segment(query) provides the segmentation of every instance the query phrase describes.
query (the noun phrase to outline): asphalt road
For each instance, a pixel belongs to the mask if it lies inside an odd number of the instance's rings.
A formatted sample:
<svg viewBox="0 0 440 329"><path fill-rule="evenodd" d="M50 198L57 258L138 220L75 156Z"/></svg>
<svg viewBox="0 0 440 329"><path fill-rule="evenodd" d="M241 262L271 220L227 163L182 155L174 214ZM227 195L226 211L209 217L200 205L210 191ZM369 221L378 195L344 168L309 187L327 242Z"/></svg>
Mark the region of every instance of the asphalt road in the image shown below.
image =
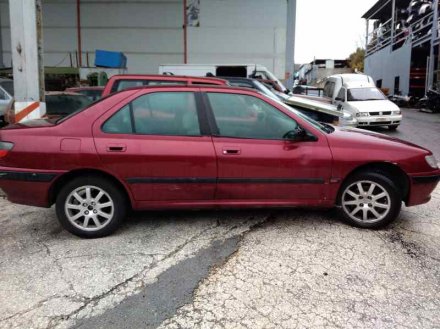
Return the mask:
<svg viewBox="0 0 440 329"><path fill-rule="evenodd" d="M262 210L183 212L147 212L134 214L115 235L99 240L82 240L63 231L57 222L53 209L41 209L14 205L0 198L0 328L290 328L440 328L440 191L437 187L429 204L411 208L404 208L398 220L386 229L377 231L355 229L344 224L336 211L284 210ZM431 149L440 159L440 116L404 109L404 121L398 131L389 134L414 142Z"/></svg>

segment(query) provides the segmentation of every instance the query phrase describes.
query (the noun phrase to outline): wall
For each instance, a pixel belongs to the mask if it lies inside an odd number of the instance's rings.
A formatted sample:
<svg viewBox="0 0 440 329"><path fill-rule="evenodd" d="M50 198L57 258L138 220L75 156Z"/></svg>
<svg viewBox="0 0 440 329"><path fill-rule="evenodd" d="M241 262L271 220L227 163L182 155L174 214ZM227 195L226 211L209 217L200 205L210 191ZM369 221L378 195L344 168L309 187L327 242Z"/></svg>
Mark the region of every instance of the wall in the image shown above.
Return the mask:
<svg viewBox="0 0 440 329"><path fill-rule="evenodd" d="M183 63L183 0L81 0L81 6L83 65L87 64L85 52L89 52L89 64L93 66L95 49L115 50L124 52L128 59L128 71L134 73L157 73L159 64ZM188 27L188 63L258 63L264 65L280 77L284 76L286 17L287 2L283 0L201 0L200 17L200 27ZM76 18L76 0L43 0L44 48L45 52L44 61L46 66L71 66L69 54L72 54L73 65L76 65L75 54L77 47ZM11 56L8 0L0 0L1 30L3 42L3 61L6 66L10 66Z"/></svg>
<svg viewBox="0 0 440 329"><path fill-rule="evenodd" d="M390 46L387 47L365 58L365 74L372 76L375 81L382 79L382 88L389 88L390 94L394 94L394 79L396 76L400 76L400 90L403 95L408 95L409 89L409 82L411 62L411 43L409 41L398 50L391 52Z"/></svg>

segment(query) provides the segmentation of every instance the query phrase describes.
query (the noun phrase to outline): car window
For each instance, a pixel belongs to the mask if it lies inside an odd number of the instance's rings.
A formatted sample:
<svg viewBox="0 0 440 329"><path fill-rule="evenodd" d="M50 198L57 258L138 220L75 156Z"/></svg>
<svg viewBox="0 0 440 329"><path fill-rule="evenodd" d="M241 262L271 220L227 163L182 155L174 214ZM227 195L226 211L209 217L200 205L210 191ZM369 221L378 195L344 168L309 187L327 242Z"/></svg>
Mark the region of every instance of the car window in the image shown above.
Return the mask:
<svg viewBox="0 0 440 329"><path fill-rule="evenodd" d="M49 115L68 115L76 112L81 110L91 104L93 102L89 98L83 95L75 95L62 94L58 95L46 95L46 113Z"/></svg>
<svg viewBox="0 0 440 329"><path fill-rule="evenodd" d="M130 105L126 105L109 119L105 123L102 128L103 131L107 133L120 134L131 134L134 132L132 124L131 116Z"/></svg>
<svg viewBox="0 0 440 329"><path fill-rule="evenodd" d="M14 88L13 81L2 81L0 84L0 85L9 95L14 96Z"/></svg>
<svg viewBox="0 0 440 329"><path fill-rule="evenodd" d="M127 133L126 131L132 132L136 134L151 135L169 135L192 136L201 136L194 93L190 92L158 92L144 95L136 99L123 108L109 119L103 126L103 131L109 133Z"/></svg>
<svg viewBox="0 0 440 329"><path fill-rule="evenodd" d="M3 90L3 89L0 88L0 100L7 100L7 98L6 94Z"/></svg>
<svg viewBox="0 0 440 329"><path fill-rule="evenodd" d="M236 94L214 93L207 93L213 112L218 129L219 136L240 138L259 139L273 139L280 140L288 132L296 129L298 125L294 120L261 99L252 96Z"/></svg>
<svg viewBox="0 0 440 329"><path fill-rule="evenodd" d="M341 88L338 94L337 98L340 100L345 102L345 89L343 88Z"/></svg>

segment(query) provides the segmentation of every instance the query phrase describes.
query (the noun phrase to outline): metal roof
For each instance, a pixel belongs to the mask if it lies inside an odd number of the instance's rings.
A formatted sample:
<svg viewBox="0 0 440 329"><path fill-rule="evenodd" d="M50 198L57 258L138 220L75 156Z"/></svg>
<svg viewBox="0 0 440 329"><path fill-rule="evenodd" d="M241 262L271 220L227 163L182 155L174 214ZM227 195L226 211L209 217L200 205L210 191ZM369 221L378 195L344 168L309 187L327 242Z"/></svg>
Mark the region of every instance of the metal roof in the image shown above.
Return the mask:
<svg viewBox="0 0 440 329"><path fill-rule="evenodd" d="M392 14L392 0L378 0L362 17L362 18L369 19L384 19L386 20L391 18ZM396 2L396 7L399 8L407 8L410 2L410 0L395 0Z"/></svg>

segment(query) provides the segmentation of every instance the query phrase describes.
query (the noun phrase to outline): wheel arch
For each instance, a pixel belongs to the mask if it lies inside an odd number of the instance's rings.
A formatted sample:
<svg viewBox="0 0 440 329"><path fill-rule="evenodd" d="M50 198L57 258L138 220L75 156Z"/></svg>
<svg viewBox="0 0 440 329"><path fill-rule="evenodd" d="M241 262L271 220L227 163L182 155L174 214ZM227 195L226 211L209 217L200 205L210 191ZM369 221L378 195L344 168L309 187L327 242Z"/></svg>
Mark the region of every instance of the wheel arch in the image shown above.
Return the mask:
<svg viewBox="0 0 440 329"><path fill-rule="evenodd" d="M51 186L48 195L48 199L49 207L55 203L57 195L63 186L68 182L78 177L84 176L88 175L89 176L101 177L110 181L116 186L123 191L124 196L131 207L133 206L132 201L128 187L113 175L101 170L89 168L79 169L70 171L62 175L55 180Z"/></svg>
<svg viewBox="0 0 440 329"><path fill-rule="evenodd" d="M407 202L409 194L410 184L410 180L407 174L397 165L393 163L387 162L374 162L370 163L364 164L355 168L349 173L345 177L342 181L337 194L336 204L340 206L342 191L347 181L351 179L354 176L363 172L372 172L384 174L388 178L394 183L395 183L398 189L401 196L402 201Z"/></svg>

